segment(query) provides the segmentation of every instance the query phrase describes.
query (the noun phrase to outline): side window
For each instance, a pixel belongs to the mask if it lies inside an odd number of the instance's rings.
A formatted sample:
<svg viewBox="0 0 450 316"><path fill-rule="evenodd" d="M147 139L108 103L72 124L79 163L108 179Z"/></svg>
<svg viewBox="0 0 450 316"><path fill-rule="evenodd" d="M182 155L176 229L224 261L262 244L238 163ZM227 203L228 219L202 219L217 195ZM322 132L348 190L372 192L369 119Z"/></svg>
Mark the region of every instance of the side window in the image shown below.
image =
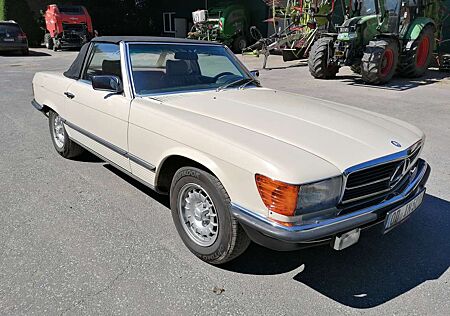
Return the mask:
<svg viewBox="0 0 450 316"><path fill-rule="evenodd" d="M95 43L93 46L90 57L82 78L86 80L91 80L92 76L101 75L113 75L118 77L122 79L121 69L120 54L120 49L119 45L115 44L105 43Z"/></svg>

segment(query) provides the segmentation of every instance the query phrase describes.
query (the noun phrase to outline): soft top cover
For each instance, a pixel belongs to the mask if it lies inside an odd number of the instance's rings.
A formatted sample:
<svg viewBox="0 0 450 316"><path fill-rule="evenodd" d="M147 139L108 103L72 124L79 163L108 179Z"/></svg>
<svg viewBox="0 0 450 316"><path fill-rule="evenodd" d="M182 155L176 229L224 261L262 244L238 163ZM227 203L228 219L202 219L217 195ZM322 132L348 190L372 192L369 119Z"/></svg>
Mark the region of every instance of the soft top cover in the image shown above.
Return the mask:
<svg viewBox="0 0 450 316"><path fill-rule="evenodd" d="M65 73L64 71L64 76L68 77L69 78L77 80L80 79L83 65L85 59L89 48L90 43L85 43L82 47L78 55L70 67Z"/></svg>
<svg viewBox="0 0 450 316"><path fill-rule="evenodd" d="M191 44L202 44L217 45L222 46L222 44L213 42L194 40L184 39L180 38L162 37L129 36L104 36L95 38L90 42L97 43L108 43L117 44L121 42L137 42L156 43ZM88 52L90 43L85 43L87 44L83 45L78 55L68 70L64 74L66 77L77 80L80 79L83 65L85 59Z"/></svg>
<svg viewBox="0 0 450 316"><path fill-rule="evenodd" d="M179 38L169 37L163 37L141 36L103 36L99 37L95 37L91 42L99 42L112 43L117 44L121 42L137 42L160 43L167 43L188 44L202 44L217 45L222 46L223 44L215 42L203 41L199 40Z"/></svg>

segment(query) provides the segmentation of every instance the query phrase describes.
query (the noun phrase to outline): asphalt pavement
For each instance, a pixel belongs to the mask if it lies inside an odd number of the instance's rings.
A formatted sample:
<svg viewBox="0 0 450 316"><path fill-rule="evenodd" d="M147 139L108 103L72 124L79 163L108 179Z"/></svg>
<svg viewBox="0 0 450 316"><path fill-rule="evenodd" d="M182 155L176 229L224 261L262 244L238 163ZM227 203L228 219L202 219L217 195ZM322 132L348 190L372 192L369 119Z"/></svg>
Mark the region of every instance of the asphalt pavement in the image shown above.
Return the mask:
<svg viewBox="0 0 450 316"><path fill-rule="evenodd" d="M450 309L450 122L450 74L431 69L425 77L413 81L396 79L384 87L365 86L358 77L345 68L337 79L324 81L312 79L304 62L283 63L279 56L271 56L268 64L271 70L261 70L260 79L265 86L348 104L392 116L412 123L425 131L427 138L423 156L433 168L423 207L412 215L405 223L387 235L381 235L378 227L364 232L359 243L343 251L335 251L327 246L286 253L273 252L253 244L242 257L221 267L206 264L191 254L178 236L170 215L167 197L158 195L107 164L87 154L76 161L63 159L55 152L50 139L46 117L34 110L30 104L32 98L31 81L35 72L45 70L66 70L77 52L53 52L36 48L29 57L0 56L0 314L54 314L219 315L344 315L450 315ZM261 68L262 58L241 57L251 70Z"/></svg>

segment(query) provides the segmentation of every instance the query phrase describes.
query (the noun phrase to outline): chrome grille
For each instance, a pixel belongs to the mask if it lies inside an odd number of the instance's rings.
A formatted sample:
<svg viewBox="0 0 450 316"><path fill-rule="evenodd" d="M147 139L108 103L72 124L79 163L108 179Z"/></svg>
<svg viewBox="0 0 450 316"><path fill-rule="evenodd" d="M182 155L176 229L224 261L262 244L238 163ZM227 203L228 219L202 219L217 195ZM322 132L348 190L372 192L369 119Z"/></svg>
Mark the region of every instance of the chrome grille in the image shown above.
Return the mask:
<svg viewBox="0 0 450 316"><path fill-rule="evenodd" d="M354 202L363 202L367 200L372 199L384 194L388 193L396 188L408 174L408 173L416 162L421 150L421 144L417 143L406 151L404 157L396 160L380 163L376 165L353 171L346 175L346 183L342 199L342 204L346 204Z"/></svg>

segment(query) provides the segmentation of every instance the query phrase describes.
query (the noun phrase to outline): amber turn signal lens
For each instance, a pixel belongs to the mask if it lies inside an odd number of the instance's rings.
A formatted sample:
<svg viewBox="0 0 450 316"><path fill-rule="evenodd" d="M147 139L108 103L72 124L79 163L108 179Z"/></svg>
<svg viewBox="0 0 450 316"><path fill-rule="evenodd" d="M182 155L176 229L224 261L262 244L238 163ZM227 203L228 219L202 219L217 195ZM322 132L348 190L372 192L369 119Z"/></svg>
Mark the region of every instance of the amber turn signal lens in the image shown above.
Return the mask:
<svg viewBox="0 0 450 316"><path fill-rule="evenodd" d="M299 186L297 186L274 180L262 175L257 174L255 177L258 190L261 197L264 203L269 210L285 216L293 216L296 210L299 191Z"/></svg>

